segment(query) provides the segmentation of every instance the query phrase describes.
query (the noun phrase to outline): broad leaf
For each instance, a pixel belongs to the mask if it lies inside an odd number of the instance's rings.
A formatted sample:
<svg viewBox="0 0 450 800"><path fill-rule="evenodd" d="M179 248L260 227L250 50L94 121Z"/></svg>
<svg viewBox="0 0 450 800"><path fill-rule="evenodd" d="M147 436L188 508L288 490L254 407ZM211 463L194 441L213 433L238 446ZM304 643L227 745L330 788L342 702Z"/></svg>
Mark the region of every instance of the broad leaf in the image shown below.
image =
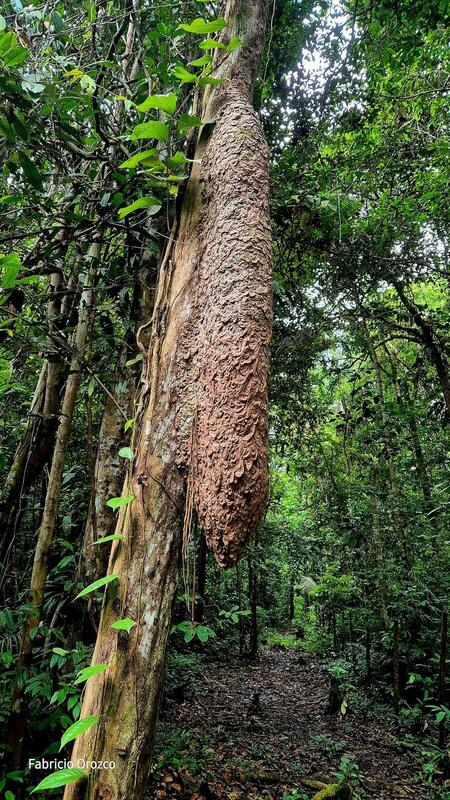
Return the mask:
<svg viewBox="0 0 450 800"><path fill-rule="evenodd" d="M188 159L183 152L177 151L173 156L167 159L168 166L172 169L185 164L190 163L200 163L199 160Z"/></svg>
<svg viewBox="0 0 450 800"><path fill-rule="evenodd" d="M179 28L190 33L202 35L218 32L224 29L227 24L224 18L220 18L208 22L201 18L197 18L191 23L186 23L180 24Z"/></svg>
<svg viewBox="0 0 450 800"><path fill-rule="evenodd" d="M189 62L189 65L198 67L205 66L211 63L212 62L212 58L209 54L205 54L199 58Z"/></svg>
<svg viewBox="0 0 450 800"><path fill-rule="evenodd" d="M136 622L130 618L124 618L118 620L111 625L111 629L112 628L116 630L123 630L129 633L136 624Z"/></svg>
<svg viewBox="0 0 450 800"><path fill-rule="evenodd" d="M35 165L30 159L24 152L19 152L19 158L20 164L22 168L26 179L29 184L33 186L36 190L42 191L43 187L42 178L39 171Z"/></svg>
<svg viewBox="0 0 450 800"><path fill-rule="evenodd" d="M84 776L84 770L80 768L68 768L52 773L44 778L38 785L31 790L31 793L58 788L78 780Z"/></svg>
<svg viewBox="0 0 450 800"><path fill-rule="evenodd" d="M122 506L126 506L134 499L134 495L130 495L123 497L117 497L111 498L107 501L106 505L114 510Z"/></svg>
<svg viewBox="0 0 450 800"><path fill-rule="evenodd" d="M73 740L96 724L99 720L99 716L88 716L77 721L66 730L61 738L60 750L69 742Z"/></svg>
<svg viewBox="0 0 450 800"><path fill-rule="evenodd" d="M167 141L169 134L169 127L164 123L152 120L147 122L141 123L134 128L130 138L135 140L138 139L154 139L162 141Z"/></svg>
<svg viewBox="0 0 450 800"><path fill-rule="evenodd" d="M101 673L108 669L108 664L101 664L87 667L83 669L78 672L76 680L74 682L75 685L85 682L87 680L91 677Z"/></svg>
<svg viewBox="0 0 450 800"><path fill-rule="evenodd" d="M193 127L200 127L202 123L201 119L194 115L186 114L182 114L179 119L178 124L180 130L183 131L189 130Z"/></svg>
<svg viewBox="0 0 450 800"><path fill-rule="evenodd" d="M194 74L188 71L181 65L177 65L172 71L173 76L179 80L180 80L182 84L187 83L197 83L197 76Z"/></svg>
<svg viewBox="0 0 450 800"><path fill-rule="evenodd" d="M150 215L155 215L161 208L161 202L158 198L152 197L145 197L137 200L127 206L120 208L118 212L119 218L123 219L130 214L141 209L146 209Z"/></svg>
<svg viewBox="0 0 450 800"><path fill-rule="evenodd" d="M134 456L131 447L124 447L119 450L119 451L118 455L123 458L125 458L129 460L132 460Z"/></svg>
<svg viewBox="0 0 450 800"><path fill-rule="evenodd" d="M151 109L158 109L163 111L170 115L174 113L176 109L177 97L175 93L170 93L166 95L150 95L143 103L138 106L138 111L145 112Z"/></svg>
<svg viewBox="0 0 450 800"><path fill-rule="evenodd" d="M90 584L86 587L77 595L75 599L78 599L85 596L110 583L118 579L118 575L107 575Z"/></svg>
<svg viewBox="0 0 450 800"><path fill-rule="evenodd" d="M225 45L223 42L213 39L206 39L199 43L198 47L205 50L220 49L225 49Z"/></svg>
<svg viewBox="0 0 450 800"><path fill-rule="evenodd" d="M161 163L157 155L157 151L154 149L142 151L132 156L121 164L119 166L120 169L134 168L139 164L143 163L144 166L148 166L157 163Z"/></svg>
<svg viewBox="0 0 450 800"><path fill-rule="evenodd" d="M236 49L241 46L244 42L243 40L238 37L233 37L229 43L226 47L226 51L229 53L233 52Z"/></svg>

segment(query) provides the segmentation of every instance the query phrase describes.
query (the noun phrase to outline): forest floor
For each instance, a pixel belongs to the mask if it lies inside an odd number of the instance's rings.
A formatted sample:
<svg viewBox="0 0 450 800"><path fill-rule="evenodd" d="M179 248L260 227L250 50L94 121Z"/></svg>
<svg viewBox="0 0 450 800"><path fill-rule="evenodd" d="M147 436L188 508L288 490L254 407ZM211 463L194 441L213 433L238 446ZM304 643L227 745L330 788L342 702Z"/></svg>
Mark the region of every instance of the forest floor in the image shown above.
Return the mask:
<svg viewBox="0 0 450 800"><path fill-rule="evenodd" d="M254 662L213 663L205 665L195 682L193 696L180 703L168 702L162 714L157 752L159 763L150 797L157 799L171 797L195 800L280 800L296 786L299 798L312 797L319 791L307 782L337 782L331 773L338 770L341 756L350 756L360 770L359 797L380 800L431 798L430 788L421 781L417 753L403 747L393 724L381 715L368 712L366 703L359 710L350 703L347 716L325 714L329 677L319 659L299 652L271 649ZM260 712L252 714L254 692L260 695Z"/></svg>

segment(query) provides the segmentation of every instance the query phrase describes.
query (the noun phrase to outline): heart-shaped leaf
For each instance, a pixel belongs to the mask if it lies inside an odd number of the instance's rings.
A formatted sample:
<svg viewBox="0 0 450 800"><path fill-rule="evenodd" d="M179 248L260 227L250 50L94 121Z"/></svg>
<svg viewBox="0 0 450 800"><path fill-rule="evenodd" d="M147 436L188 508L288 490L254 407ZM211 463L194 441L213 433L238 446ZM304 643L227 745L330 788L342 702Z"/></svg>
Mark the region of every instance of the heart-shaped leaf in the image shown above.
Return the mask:
<svg viewBox="0 0 450 800"><path fill-rule="evenodd" d="M129 633L136 624L136 622L130 618L124 618L118 620L111 625L111 629L112 628L116 630L123 630Z"/></svg>

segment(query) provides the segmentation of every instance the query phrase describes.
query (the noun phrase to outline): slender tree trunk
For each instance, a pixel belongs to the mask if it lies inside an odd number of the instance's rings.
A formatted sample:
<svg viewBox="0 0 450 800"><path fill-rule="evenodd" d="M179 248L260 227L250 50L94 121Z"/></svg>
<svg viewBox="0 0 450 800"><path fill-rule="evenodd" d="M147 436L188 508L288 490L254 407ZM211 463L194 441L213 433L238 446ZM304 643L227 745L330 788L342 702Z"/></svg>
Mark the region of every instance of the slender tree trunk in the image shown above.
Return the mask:
<svg viewBox="0 0 450 800"><path fill-rule="evenodd" d="M257 580L252 557L249 555L248 562L248 597L250 609L250 639L248 656L253 659L256 658L258 651L258 631L257 608Z"/></svg>
<svg viewBox="0 0 450 800"><path fill-rule="evenodd" d="M393 629L393 700L395 713L398 717L399 712L400 696L400 656L399 633L399 625L397 620L394 620Z"/></svg>
<svg viewBox="0 0 450 800"><path fill-rule="evenodd" d="M14 767L20 766L23 751L26 722L25 685L19 685L18 676L28 668L31 662L33 646L33 634L40 622L47 576L49 555L51 551L56 528L61 491L64 465L78 390L81 380L83 357L88 335L93 292L92 288L93 272L91 271L81 296L78 322L74 342L69 374L67 381L55 443L42 517L37 539L30 586L30 603L31 609L25 621L17 665L17 675L13 698L13 708L9 725L9 742L12 748ZM95 242L90 248L90 259L95 262L99 259L99 245Z"/></svg>
<svg viewBox="0 0 450 800"><path fill-rule="evenodd" d="M204 616L205 600L206 576L207 552L207 546L206 539L202 531L200 533L197 551L197 568L196 566L197 581L196 594L198 594L199 598L195 603L195 620L198 622L202 622Z"/></svg>
<svg viewBox="0 0 450 800"><path fill-rule="evenodd" d="M366 668L366 672L367 684L370 685L372 680L371 654L371 639L370 630L367 624L366 630L365 643L365 652Z"/></svg>
<svg viewBox="0 0 450 800"><path fill-rule="evenodd" d="M114 532L116 523L116 516L114 511L106 505L108 499L121 495L127 463L119 454L120 448L128 442L130 436L124 433L124 424L129 415L134 392L134 382L131 375L126 375L124 365L127 355L125 348L121 354L116 383L112 390L112 397L107 396L99 432L98 443L90 502L83 540L81 559L77 574L86 579L87 584L105 575L109 558L109 549L107 545L93 545L96 540Z"/></svg>
<svg viewBox="0 0 450 800"><path fill-rule="evenodd" d="M221 59L214 74L226 78L220 87L211 87L202 103L201 118L216 121L201 128L193 166L181 209L160 269L149 354L144 366L132 474L124 490L135 499L121 509L116 530L124 534L124 541L114 542L108 572L118 578L107 589L92 663L108 663L109 669L87 682L81 716L102 715L97 724L76 739L72 759L115 760L116 769L92 771L85 780L66 786L65 797L89 800L138 800L143 797L150 764L174 594L177 583L183 533L189 533L193 497L201 524L220 564L233 564L265 510L267 487L267 376L271 321L267 151L258 119L250 104L262 46L267 8L265 2L231 2L224 9L228 25L225 37L244 35L245 45ZM131 617L136 623L130 635L110 629L117 617Z"/></svg>
<svg viewBox="0 0 450 800"><path fill-rule="evenodd" d="M379 596L382 616L386 629L389 625L388 601L385 576L385 564L379 511L378 500L375 491L375 486L374 485L371 495L372 534L372 538L377 566L377 576Z"/></svg>
<svg viewBox="0 0 450 800"><path fill-rule="evenodd" d="M242 611L242 588L241 575L240 564L239 561L236 565L236 584L238 604L239 611ZM245 647L245 633L244 618L239 614L239 655L241 659L243 655Z"/></svg>
<svg viewBox="0 0 450 800"><path fill-rule="evenodd" d="M446 673L447 651L448 616L447 612L443 610L441 614L440 641L439 677L438 704L441 705L445 705L446 699ZM443 721L439 727L439 747L444 748L446 740L446 731L445 722Z"/></svg>
<svg viewBox="0 0 450 800"><path fill-rule="evenodd" d="M294 592L295 586L294 576L291 576L289 584L288 608L288 617L291 622L294 620L295 614L295 604L294 602L295 596Z"/></svg>
<svg viewBox="0 0 450 800"><path fill-rule="evenodd" d="M120 350L115 375L115 381L110 395L106 396L105 406L98 436L98 444L88 513L83 540L81 557L77 572L79 578L83 576L88 584L104 576L108 565L110 550L108 545L94 546L96 539L114 532L116 521L115 512L106 504L108 499L120 495L128 462L118 455L120 448L129 443L130 433L125 432L124 425L127 419L134 418L136 401L136 385L138 378L134 370L126 365L136 347L136 336L139 336L139 346L148 349L149 339L145 331L145 327L151 317L154 303L154 286L156 275L156 265L152 252L145 252L140 258L140 267L135 279L131 313L132 327Z"/></svg>

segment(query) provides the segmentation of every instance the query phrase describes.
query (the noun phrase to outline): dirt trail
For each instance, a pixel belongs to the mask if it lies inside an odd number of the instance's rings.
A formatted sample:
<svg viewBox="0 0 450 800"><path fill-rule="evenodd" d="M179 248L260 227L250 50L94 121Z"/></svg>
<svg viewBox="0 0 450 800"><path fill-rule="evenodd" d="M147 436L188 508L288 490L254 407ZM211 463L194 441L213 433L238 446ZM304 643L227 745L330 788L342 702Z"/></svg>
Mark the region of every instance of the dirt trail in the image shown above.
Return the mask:
<svg viewBox="0 0 450 800"><path fill-rule="evenodd" d="M350 708L347 717L324 713L328 684L327 676L318 659L296 652L271 650L255 663L213 664L206 666L197 681L194 697L178 705L171 704L166 708L160 725L165 745L160 744L166 755L161 771L164 780L151 790L154 798L175 797L212 800L279 800L294 787L312 798L314 790L301 785L300 779L310 778L333 782L332 772L337 770L342 755L350 756L357 764L363 779L361 797L382 800L405 798L429 800L430 792L417 778L418 766L412 753L404 750L395 741L396 731L390 724ZM260 696L260 712L256 699L251 703L255 692ZM198 790L202 781L206 781L208 789ZM176 755L171 761L170 746Z"/></svg>

